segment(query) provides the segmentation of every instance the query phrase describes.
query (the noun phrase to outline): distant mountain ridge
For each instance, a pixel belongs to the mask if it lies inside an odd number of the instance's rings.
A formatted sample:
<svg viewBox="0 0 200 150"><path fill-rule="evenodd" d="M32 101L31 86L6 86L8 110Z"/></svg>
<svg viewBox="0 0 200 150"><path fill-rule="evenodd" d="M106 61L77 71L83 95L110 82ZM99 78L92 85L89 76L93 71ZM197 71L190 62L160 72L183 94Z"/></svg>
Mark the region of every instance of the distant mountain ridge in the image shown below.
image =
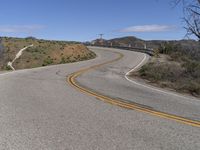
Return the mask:
<svg viewBox="0 0 200 150"><path fill-rule="evenodd" d="M169 43L170 44L177 45L181 45L182 47L195 49L200 48L200 42L193 40L143 40L133 36L128 36L126 37L116 38L108 40L102 39L97 39L91 42L91 44L98 46L104 45L105 46L116 46L133 47L144 48L157 49L162 46Z"/></svg>

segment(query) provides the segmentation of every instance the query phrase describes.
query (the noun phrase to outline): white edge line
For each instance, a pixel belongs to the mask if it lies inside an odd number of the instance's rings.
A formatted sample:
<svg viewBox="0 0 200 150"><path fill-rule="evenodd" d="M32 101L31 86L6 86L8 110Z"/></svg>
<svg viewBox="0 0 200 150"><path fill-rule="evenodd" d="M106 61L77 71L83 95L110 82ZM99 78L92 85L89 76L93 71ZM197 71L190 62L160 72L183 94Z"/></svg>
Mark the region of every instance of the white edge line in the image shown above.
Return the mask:
<svg viewBox="0 0 200 150"><path fill-rule="evenodd" d="M145 62L147 58L147 54L144 54L144 57L142 61L135 67L126 73L125 76L126 80L128 80L128 81L133 83L134 84L145 87L146 88L159 92L166 94L168 94L178 97L186 99L198 100L199 102L199 99L188 97L183 96L178 94L173 93L169 91L164 91L154 87L145 85L138 82L132 80L127 77L133 72L140 67L141 67L141 66L144 62L144 60Z"/></svg>

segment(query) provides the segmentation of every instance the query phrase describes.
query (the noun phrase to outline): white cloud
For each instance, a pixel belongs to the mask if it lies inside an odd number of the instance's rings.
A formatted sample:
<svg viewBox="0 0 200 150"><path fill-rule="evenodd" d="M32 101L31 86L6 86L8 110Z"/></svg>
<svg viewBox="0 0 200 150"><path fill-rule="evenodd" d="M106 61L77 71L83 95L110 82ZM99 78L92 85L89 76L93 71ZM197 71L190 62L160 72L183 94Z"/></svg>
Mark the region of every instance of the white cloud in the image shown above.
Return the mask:
<svg viewBox="0 0 200 150"><path fill-rule="evenodd" d="M1 26L0 24L0 32L5 33L30 33L34 32L38 30L40 30L46 27L42 25L17 25Z"/></svg>
<svg viewBox="0 0 200 150"><path fill-rule="evenodd" d="M132 32L158 32L171 31L175 29L176 28L175 26L167 25L141 25L139 26L133 26L129 27L119 30L119 32L129 33Z"/></svg>

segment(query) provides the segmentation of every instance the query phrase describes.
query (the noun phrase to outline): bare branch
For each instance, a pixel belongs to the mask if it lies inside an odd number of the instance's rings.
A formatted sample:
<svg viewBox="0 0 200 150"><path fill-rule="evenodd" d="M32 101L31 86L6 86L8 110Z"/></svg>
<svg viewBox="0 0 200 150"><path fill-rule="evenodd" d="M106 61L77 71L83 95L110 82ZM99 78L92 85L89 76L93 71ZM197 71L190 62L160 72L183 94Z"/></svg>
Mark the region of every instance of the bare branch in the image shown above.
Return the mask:
<svg viewBox="0 0 200 150"><path fill-rule="evenodd" d="M195 35L200 41L200 0L174 0L174 4L177 5L182 2L183 4L184 9L183 7L183 9L185 17L184 18L185 24L186 22L187 27L185 27L185 28L187 32L187 36L191 35Z"/></svg>

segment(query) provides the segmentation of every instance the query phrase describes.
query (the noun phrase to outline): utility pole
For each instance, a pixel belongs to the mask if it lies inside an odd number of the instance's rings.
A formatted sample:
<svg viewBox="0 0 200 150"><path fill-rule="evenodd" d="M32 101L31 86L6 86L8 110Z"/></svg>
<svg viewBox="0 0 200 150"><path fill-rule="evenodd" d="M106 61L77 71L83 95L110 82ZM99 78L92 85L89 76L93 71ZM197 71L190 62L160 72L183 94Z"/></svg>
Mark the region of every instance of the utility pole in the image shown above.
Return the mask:
<svg viewBox="0 0 200 150"><path fill-rule="evenodd" d="M100 44L103 45L103 35L105 34L99 34L100 38Z"/></svg>
<svg viewBox="0 0 200 150"><path fill-rule="evenodd" d="M103 39L103 35L105 34L99 34L100 38L101 41Z"/></svg>

